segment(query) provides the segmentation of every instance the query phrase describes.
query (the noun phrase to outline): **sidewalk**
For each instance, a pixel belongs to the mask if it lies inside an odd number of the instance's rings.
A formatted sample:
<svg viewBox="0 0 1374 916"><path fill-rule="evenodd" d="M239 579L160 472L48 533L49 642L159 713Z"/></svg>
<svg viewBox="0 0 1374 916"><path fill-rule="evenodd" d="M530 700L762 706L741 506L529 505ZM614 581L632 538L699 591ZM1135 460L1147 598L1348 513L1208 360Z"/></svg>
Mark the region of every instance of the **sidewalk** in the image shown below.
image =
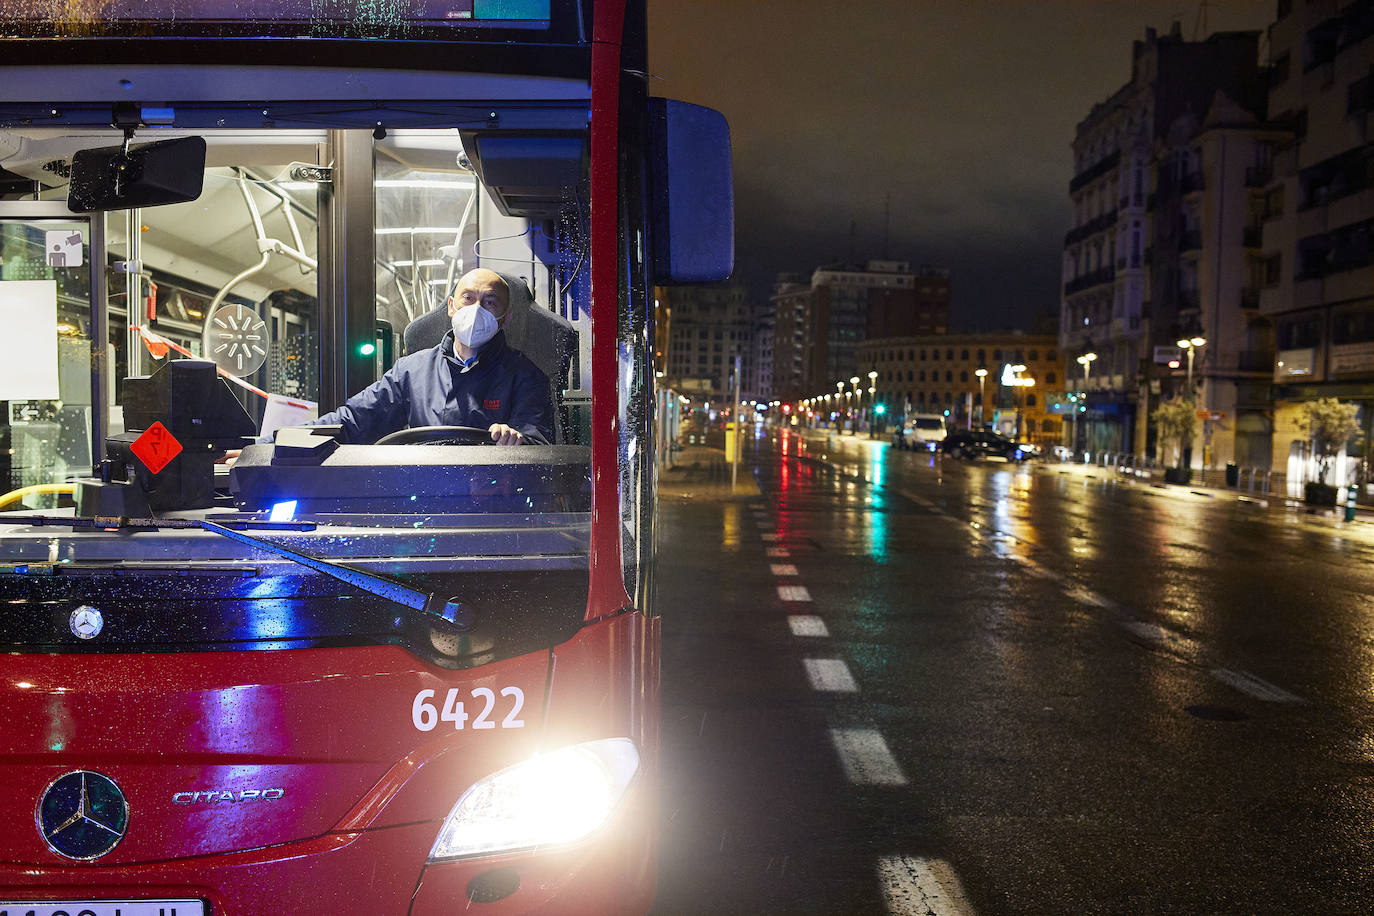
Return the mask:
<svg viewBox="0 0 1374 916"><path fill-rule="evenodd" d="M1285 493L1250 493L1246 491L1196 482L1185 485L1164 482L1161 472L1155 471L1146 476L1110 467L1072 463L1035 462L1032 466L1037 473L1113 481L1142 488L1154 495L1188 499L1208 499L1241 503L1266 511L1294 516L1294 521L1316 525L1326 528L1361 532L1374 539L1374 508L1358 505L1354 522L1344 521L1344 506L1322 509L1310 507Z"/></svg>
<svg viewBox="0 0 1374 916"><path fill-rule="evenodd" d="M658 481L658 496L663 499L714 501L744 500L760 495L752 470L747 464L741 463L733 489L731 485L731 469L723 450L701 446L686 446L672 454L672 466L660 470Z"/></svg>

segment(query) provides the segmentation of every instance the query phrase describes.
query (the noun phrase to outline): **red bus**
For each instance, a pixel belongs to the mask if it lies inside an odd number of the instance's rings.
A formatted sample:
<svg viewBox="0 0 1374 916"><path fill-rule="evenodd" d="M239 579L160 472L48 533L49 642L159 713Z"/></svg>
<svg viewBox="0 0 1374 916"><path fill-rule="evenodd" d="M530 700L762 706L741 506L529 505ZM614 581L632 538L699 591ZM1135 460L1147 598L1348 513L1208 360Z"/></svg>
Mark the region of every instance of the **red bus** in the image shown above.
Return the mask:
<svg viewBox="0 0 1374 916"><path fill-rule="evenodd" d="M648 96L644 0L8 0L0 3L0 314L8 339L0 369L0 767L0 916L234 916L277 913L644 912L655 886L659 627L651 605L654 493L653 285L724 278L733 262L728 131L717 112ZM461 277L478 266L498 273L508 294L500 334L547 379L548 436L518 445L493 445L484 426L424 425L365 442L317 418L438 349L453 357L448 301ZM435 377L441 390L471 366L448 360ZM500 399L487 397L471 416L496 416Z"/></svg>

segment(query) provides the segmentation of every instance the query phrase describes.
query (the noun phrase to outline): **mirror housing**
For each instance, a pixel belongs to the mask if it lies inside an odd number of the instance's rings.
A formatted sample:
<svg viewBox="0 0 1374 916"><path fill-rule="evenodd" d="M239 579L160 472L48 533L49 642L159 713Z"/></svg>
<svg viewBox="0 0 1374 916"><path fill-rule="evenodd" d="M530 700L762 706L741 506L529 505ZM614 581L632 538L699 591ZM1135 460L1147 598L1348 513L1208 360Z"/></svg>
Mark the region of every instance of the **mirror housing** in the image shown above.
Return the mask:
<svg viewBox="0 0 1374 916"><path fill-rule="evenodd" d="M126 155L121 146L82 150L73 155L67 207L76 214L180 203L197 199L202 191L206 153L205 138L194 136L130 146Z"/></svg>
<svg viewBox="0 0 1374 916"><path fill-rule="evenodd" d="M649 181L652 205L651 244L655 283L666 285L711 282L729 278L734 262L733 192L729 127L723 115L715 110L670 99L652 98L648 100Z"/></svg>

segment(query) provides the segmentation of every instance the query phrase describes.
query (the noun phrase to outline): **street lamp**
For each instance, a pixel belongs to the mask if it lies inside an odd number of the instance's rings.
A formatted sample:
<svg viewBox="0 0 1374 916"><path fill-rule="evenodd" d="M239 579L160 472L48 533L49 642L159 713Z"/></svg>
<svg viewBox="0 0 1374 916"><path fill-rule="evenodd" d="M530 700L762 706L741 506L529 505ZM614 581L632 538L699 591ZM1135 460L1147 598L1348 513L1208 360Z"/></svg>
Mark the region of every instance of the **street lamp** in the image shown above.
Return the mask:
<svg viewBox="0 0 1374 916"><path fill-rule="evenodd" d="M974 371L979 380L980 389L979 402L979 429L984 429L986 425L985 414L985 381L989 371L985 368L981 367Z"/></svg>
<svg viewBox="0 0 1374 916"><path fill-rule="evenodd" d="M862 405L862 396L859 387L860 378L856 375L851 377L849 381L853 387L854 403L854 407L850 409L849 415L851 432L856 433L858 429L858 425L855 414L855 409L861 409Z"/></svg>
<svg viewBox="0 0 1374 916"><path fill-rule="evenodd" d="M1190 400L1193 394L1193 365L1195 349L1206 344L1206 339L1198 335L1188 339L1181 339L1177 340L1177 346L1187 351L1187 392Z"/></svg>
<svg viewBox="0 0 1374 916"><path fill-rule="evenodd" d="M1083 402L1078 405L1075 414L1075 443L1080 438L1079 429L1084 433L1081 437L1083 441L1082 450L1086 451L1087 445L1086 427L1084 418L1080 415L1086 411L1087 385L1091 363L1097 359L1098 355L1092 350L1077 357L1076 361L1083 367Z"/></svg>
<svg viewBox="0 0 1374 916"><path fill-rule="evenodd" d="M875 369L869 371L868 376L870 384L868 389L870 410L869 422L870 432L870 439L875 438L876 430L876 380L878 373Z"/></svg>

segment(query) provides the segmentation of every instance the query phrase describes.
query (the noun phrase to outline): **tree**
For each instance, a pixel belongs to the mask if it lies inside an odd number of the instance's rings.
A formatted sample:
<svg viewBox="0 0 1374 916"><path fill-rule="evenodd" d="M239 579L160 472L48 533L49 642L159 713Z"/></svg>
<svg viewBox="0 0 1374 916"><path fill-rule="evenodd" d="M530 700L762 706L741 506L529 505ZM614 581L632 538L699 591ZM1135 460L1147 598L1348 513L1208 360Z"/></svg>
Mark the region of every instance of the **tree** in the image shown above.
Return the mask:
<svg viewBox="0 0 1374 916"><path fill-rule="evenodd" d="M1190 398L1176 397L1162 403L1152 412L1151 416L1156 425L1160 441L1172 439L1177 440L1181 459L1182 453L1191 446L1196 419L1195 404Z"/></svg>
<svg viewBox="0 0 1374 916"><path fill-rule="evenodd" d="M1344 451L1348 441L1360 428L1357 421L1358 405L1341 403L1338 399L1329 397L1307 402L1303 407L1305 416L1303 426L1312 441L1313 454L1317 461L1318 483L1324 486L1336 457Z"/></svg>

